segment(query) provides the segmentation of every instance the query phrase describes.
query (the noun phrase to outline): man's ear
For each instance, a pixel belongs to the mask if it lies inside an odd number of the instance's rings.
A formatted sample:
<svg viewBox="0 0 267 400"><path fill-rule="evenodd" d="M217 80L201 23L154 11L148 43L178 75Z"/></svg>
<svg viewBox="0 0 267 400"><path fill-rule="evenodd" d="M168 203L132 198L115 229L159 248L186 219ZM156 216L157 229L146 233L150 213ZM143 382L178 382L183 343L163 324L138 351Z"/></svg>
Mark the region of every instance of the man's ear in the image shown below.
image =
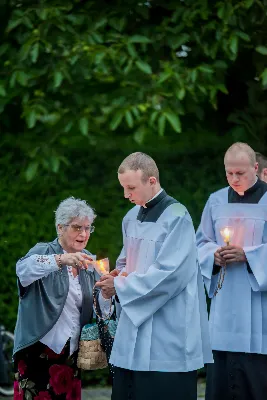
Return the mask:
<svg viewBox="0 0 267 400"><path fill-rule="evenodd" d="M263 168L262 173L263 174L261 174L263 179L261 180L265 180L263 181L267 182L267 168Z"/></svg>
<svg viewBox="0 0 267 400"><path fill-rule="evenodd" d="M255 164L255 168L256 174L259 170L259 165L257 161Z"/></svg>
<svg viewBox="0 0 267 400"><path fill-rule="evenodd" d="M156 184L157 183L157 179L155 177L151 177L149 178L150 184L151 186Z"/></svg>

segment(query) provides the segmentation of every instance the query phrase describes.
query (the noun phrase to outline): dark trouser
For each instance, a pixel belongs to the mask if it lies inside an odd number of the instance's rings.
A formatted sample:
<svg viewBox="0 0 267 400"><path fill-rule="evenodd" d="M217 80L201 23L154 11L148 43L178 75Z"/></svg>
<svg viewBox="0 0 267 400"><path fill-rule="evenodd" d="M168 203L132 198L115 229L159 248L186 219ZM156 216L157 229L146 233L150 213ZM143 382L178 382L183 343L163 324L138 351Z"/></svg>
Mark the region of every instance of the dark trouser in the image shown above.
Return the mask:
<svg viewBox="0 0 267 400"><path fill-rule="evenodd" d="M175 372L133 371L115 367L112 395L111 399L114 400L197 400L197 371L185 372Z"/></svg>
<svg viewBox="0 0 267 400"><path fill-rule="evenodd" d="M207 369L207 377L206 400L267 400L267 355L233 352L213 351L214 360L214 364L208 364Z"/></svg>

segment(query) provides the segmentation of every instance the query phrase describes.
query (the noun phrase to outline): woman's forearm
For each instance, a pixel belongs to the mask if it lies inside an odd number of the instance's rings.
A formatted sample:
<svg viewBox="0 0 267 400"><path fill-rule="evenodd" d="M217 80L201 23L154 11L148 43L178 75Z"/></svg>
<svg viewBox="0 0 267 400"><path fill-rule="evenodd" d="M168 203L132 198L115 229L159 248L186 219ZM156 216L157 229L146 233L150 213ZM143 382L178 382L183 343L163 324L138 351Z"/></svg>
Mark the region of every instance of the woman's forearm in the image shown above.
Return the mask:
<svg viewBox="0 0 267 400"><path fill-rule="evenodd" d="M22 286L24 287L28 286L35 281L42 278L48 276L52 272L57 271L59 267L57 263L54 255L32 255L27 257L26 257L19 260L16 265L16 273L19 279Z"/></svg>

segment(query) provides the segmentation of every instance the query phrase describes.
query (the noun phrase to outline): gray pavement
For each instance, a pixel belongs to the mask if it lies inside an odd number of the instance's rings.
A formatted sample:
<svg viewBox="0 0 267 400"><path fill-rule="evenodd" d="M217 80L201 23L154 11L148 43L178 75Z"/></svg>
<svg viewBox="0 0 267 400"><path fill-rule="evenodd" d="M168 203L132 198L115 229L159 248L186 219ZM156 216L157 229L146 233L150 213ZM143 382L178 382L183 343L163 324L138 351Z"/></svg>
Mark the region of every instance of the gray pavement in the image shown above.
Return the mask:
<svg viewBox="0 0 267 400"><path fill-rule="evenodd" d="M82 400L110 400L111 396L111 388L107 387L97 387L93 388L84 388L82 391ZM203 382L199 382L198 385L198 400L202 400L204 399L205 389L205 383ZM10 400L13 398L3 397L0 396L0 400Z"/></svg>

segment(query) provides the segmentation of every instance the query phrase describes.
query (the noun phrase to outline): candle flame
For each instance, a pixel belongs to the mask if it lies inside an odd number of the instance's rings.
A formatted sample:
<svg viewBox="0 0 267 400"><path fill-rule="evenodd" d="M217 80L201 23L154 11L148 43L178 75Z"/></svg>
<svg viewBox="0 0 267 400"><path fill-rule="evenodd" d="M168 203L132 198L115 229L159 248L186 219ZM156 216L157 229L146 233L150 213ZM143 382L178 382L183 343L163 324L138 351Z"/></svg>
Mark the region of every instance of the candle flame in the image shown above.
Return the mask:
<svg viewBox="0 0 267 400"><path fill-rule="evenodd" d="M229 244L231 237L232 239L233 233L233 228L231 227L226 226L226 227L220 230L220 232L224 240L227 244Z"/></svg>
<svg viewBox="0 0 267 400"><path fill-rule="evenodd" d="M96 269L97 270L102 274L108 274L109 272L109 262L108 258L105 258L105 259L94 261L93 263Z"/></svg>

